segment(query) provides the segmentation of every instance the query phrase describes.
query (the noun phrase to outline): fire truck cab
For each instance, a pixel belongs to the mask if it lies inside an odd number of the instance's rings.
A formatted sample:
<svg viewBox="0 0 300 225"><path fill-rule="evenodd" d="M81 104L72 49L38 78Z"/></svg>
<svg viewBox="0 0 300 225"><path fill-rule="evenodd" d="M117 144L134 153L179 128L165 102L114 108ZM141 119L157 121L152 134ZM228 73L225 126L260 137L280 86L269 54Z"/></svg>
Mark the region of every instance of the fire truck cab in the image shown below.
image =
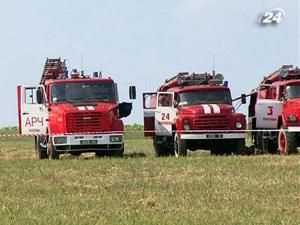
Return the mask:
<svg viewBox="0 0 300 225"><path fill-rule="evenodd" d="M297 153L297 148L300 144L300 139L299 135L300 129L300 72L299 68L295 68L291 65L283 65L282 67L270 75L264 78L260 85L250 93L250 101L248 113L249 119L249 127L252 131L252 137L255 147L260 151L270 153L275 153L279 150L280 153L285 154Z"/></svg>
<svg viewBox="0 0 300 225"><path fill-rule="evenodd" d="M21 85L17 87L18 96L19 132L23 135L31 135L35 136L35 142L37 157L40 159L50 158L51 159L58 159L60 154L68 152L74 155L79 155L83 152L95 152L97 156L106 155L122 155L124 151L124 127L121 118L130 115L132 107L132 103L119 103L117 84L110 78L103 78L101 73L96 72L92 75L86 75L82 72L80 73L75 70L69 75L65 62L58 59L47 59L45 65L41 80L39 85ZM130 95L131 99L135 99L135 86L130 86Z"/></svg>
<svg viewBox="0 0 300 225"><path fill-rule="evenodd" d="M212 154L220 154L243 153L245 146L245 135L246 122L244 114L236 113L232 104L232 100L230 90L227 86L228 82L223 82L223 76L214 72L211 74L206 73L198 74L180 73L168 80L155 92L143 94L144 121L145 137L152 137L156 156L164 156L168 155L183 156L187 156L187 150L194 151L198 149L210 150ZM245 104L245 95L240 98Z"/></svg>

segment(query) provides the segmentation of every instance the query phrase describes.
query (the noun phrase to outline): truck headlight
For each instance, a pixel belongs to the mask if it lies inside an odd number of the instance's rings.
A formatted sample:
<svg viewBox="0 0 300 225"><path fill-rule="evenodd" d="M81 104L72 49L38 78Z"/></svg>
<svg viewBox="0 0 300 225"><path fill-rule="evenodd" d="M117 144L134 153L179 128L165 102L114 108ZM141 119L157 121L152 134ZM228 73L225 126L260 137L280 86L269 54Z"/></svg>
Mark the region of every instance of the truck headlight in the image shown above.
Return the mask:
<svg viewBox="0 0 300 225"><path fill-rule="evenodd" d="M294 122L298 121L297 120L297 117L293 114L292 114L288 116L289 121Z"/></svg>
<svg viewBox="0 0 300 225"><path fill-rule="evenodd" d="M188 120L184 120L183 127L184 130L190 130L191 128Z"/></svg>
<svg viewBox="0 0 300 225"><path fill-rule="evenodd" d="M110 136L110 142L122 142L122 135L112 135L114 136Z"/></svg>
<svg viewBox="0 0 300 225"><path fill-rule="evenodd" d="M67 142L67 137L54 137L54 144L66 144Z"/></svg>
<svg viewBox="0 0 300 225"><path fill-rule="evenodd" d="M242 123L238 121L237 120L236 124L235 124L237 129L243 128L242 127Z"/></svg>

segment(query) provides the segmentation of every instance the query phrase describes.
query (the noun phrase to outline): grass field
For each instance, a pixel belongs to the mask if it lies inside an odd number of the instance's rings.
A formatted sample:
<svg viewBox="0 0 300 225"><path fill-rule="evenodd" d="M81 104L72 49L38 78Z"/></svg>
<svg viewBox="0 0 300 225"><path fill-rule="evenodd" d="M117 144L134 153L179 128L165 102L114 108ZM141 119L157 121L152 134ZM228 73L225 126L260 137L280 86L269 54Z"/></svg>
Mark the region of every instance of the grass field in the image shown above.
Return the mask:
<svg viewBox="0 0 300 225"><path fill-rule="evenodd" d="M126 155L122 158L96 158L91 154L74 157L70 155L64 155L61 160L53 161L44 160L40 161L35 159L33 138L0 138L0 224L300 224L300 156L292 156L267 155L259 156L214 156L201 152L192 153L186 158L155 158L153 153L151 140L144 139L142 133L127 133L126 140ZM15 132L9 129L0 133Z"/></svg>

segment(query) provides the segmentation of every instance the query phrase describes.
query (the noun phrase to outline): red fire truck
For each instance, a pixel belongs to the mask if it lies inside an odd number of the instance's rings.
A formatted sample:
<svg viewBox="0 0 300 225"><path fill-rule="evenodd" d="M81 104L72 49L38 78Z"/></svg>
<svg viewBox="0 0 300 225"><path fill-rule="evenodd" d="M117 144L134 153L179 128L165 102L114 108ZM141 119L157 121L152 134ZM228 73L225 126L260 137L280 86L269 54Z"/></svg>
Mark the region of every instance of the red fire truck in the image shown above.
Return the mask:
<svg viewBox="0 0 300 225"><path fill-rule="evenodd" d="M300 144L300 140L299 136L300 132L300 71L298 67L295 68L291 65L283 65L282 67L263 79L263 80L257 88L250 93L250 101L248 113L249 119L249 128L253 130L252 135L253 141L256 148L261 151L271 153L275 153L279 150L280 153L286 154L297 153L297 148Z"/></svg>
<svg viewBox="0 0 300 225"><path fill-rule="evenodd" d="M147 93L143 93L144 122L145 136L152 137L156 156L164 156L168 155L187 156L187 150L193 151L199 149L203 149L210 150L212 154L220 154L243 153L245 149L245 135L246 122L244 114L236 113L232 104L232 100L227 80L223 84L223 76L214 72L211 74L207 73L199 74L180 73L170 79L166 80L164 84L158 88L157 92ZM245 94L238 98L245 104Z"/></svg>
<svg viewBox="0 0 300 225"><path fill-rule="evenodd" d="M60 154L68 152L74 155L79 155L83 152L95 152L97 156L106 155L122 155L124 151L124 140L123 136L124 128L121 118L127 116L131 113L132 103L119 103L118 97L117 84L109 77L104 79L101 73L95 72L91 75L85 75L83 71L79 74L75 68L69 75L66 65L66 60L56 59L47 59L44 68L40 82L40 85L21 85L17 87L18 101L19 129L20 134L25 135L31 135L35 136L35 142L37 157L40 159L50 158L51 159L58 159ZM130 99L135 99L136 92L134 86L130 86Z"/></svg>

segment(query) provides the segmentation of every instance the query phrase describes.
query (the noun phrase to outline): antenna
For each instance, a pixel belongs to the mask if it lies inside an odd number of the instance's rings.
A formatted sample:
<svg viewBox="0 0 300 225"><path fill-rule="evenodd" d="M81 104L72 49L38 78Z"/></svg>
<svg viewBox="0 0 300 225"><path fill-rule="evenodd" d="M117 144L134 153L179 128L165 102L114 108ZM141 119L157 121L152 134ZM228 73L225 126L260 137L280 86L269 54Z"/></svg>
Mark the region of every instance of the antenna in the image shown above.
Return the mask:
<svg viewBox="0 0 300 225"><path fill-rule="evenodd" d="M214 79L215 75L215 54L213 54L213 69L212 73L214 74L212 74Z"/></svg>
<svg viewBox="0 0 300 225"><path fill-rule="evenodd" d="M84 55L80 54L81 62L81 71L83 71L83 56Z"/></svg>

